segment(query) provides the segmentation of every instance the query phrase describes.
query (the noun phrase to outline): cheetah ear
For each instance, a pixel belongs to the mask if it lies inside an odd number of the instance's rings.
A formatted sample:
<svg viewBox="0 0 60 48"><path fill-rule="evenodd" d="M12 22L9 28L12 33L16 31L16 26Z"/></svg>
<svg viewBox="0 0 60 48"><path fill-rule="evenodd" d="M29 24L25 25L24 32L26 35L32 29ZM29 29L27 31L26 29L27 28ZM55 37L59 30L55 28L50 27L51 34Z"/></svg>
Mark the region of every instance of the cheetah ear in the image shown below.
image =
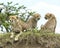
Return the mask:
<svg viewBox="0 0 60 48"><path fill-rule="evenodd" d="M52 14L49 15L52 16Z"/></svg>
<svg viewBox="0 0 60 48"><path fill-rule="evenodd" d="M15 17L18 19L18 16Z"/></svg>

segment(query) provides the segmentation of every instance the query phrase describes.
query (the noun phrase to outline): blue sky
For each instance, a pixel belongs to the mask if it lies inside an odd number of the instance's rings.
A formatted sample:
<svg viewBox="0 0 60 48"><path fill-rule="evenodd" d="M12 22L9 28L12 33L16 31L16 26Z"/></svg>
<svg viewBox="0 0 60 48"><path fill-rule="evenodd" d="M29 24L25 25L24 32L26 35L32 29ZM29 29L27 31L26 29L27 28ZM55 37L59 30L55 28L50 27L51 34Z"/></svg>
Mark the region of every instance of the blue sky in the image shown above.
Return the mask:
<svg viewBox="0 0 60 48"><path fill-rule="evenodd" d="M42 24L44 25L46 21L44 18L45 14L48 12L52 13L56 16L57 20L57 22L56 33L60 33L60 0L0 0L0 3L2 3L2 2L6 4L6 2L12 1L14 3L12 4L19 3L21 5L25 5L27 8L33 10L31 11L36 11L36 12L41 14L41 18L38 23L38 25L39 29Z"/></svg>

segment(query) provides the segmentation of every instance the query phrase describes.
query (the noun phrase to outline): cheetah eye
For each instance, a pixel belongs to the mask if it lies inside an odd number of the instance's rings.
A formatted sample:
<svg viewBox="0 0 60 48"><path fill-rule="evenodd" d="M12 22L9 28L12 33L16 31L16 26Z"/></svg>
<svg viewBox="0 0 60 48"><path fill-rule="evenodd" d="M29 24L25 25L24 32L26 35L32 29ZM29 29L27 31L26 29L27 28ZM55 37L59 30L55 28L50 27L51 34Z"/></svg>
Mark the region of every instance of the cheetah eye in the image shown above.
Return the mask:
<svg viewBox="0 0 60 48"><path fill-rule="evenodd" d="M13 22L13 19L10 19L10 22Z"/></svg>

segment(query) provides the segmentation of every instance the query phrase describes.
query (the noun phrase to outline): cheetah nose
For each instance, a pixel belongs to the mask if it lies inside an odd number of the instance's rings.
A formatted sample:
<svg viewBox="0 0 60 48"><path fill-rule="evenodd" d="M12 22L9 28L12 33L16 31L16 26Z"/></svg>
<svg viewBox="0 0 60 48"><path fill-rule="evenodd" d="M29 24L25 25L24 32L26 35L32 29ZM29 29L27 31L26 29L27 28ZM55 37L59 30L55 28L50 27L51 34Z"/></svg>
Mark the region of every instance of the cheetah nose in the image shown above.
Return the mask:
<svg viewBox="0 0 60 48"><path fill-rule="evenodd" d="M39 17L38 20L40 19Z"/></svg>
<svg viewBox="0 0 60 48"><path fill-rule="evenodd" d="M43 18L48 19L46 17Z"/></svg>

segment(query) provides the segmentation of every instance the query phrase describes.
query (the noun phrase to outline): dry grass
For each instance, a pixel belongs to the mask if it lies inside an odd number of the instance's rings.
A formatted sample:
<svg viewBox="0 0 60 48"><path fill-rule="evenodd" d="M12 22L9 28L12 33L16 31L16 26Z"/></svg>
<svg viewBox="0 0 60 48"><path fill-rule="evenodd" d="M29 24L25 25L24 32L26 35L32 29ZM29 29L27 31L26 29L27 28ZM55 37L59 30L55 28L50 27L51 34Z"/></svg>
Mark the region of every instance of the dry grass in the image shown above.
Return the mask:
<svg viewBox="0 0 60 48"><path fill-rule="evenodd" d="M4 48L60 48L60 34L56 34L51 32L46 32L34 30L31 32L32 31L25 32L19 37L19 41L15 42L14 39L10 39L10 37L9 39L10 33L0 35L0 46Z"/></svg>

